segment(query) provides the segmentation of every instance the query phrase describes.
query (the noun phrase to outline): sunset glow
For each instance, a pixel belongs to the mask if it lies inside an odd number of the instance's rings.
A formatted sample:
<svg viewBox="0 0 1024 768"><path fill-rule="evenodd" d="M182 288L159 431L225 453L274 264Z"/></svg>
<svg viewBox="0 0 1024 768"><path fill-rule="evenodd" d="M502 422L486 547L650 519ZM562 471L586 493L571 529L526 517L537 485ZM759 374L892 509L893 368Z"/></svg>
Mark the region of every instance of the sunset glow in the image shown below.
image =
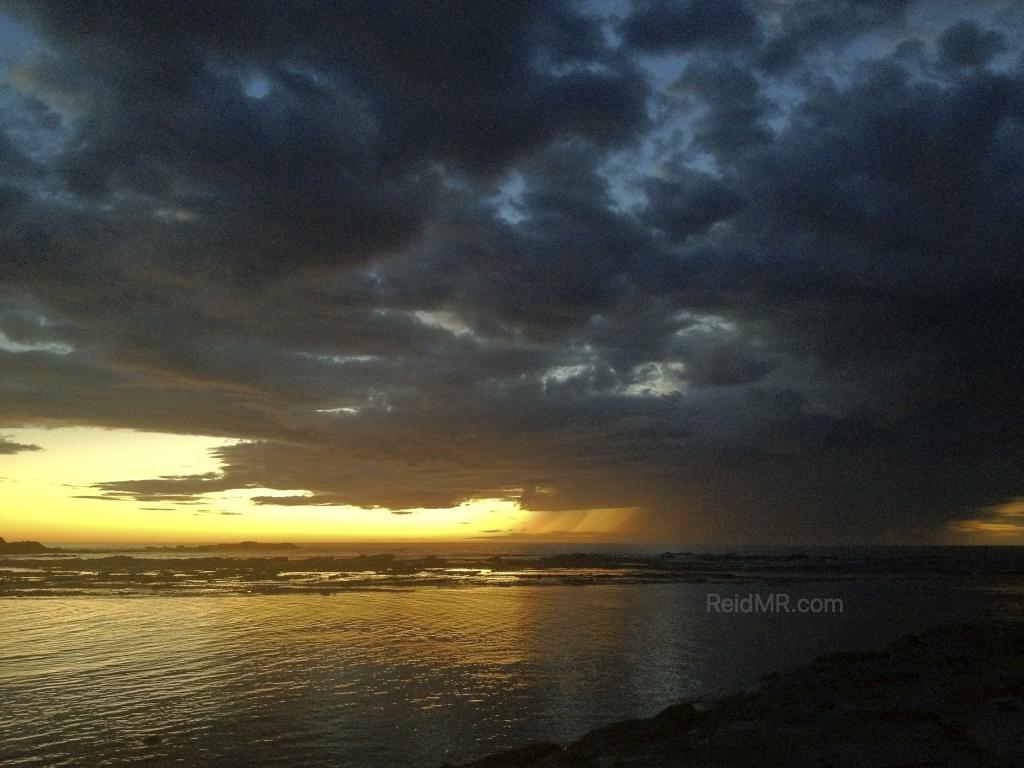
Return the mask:
<svg viewBox="0 0 1024 768"><path fill-rule="evenodd" d="M11 442L39 448L4 457L0 499L7 538L42 539L52 542L174 543L258 540L321 542L326 541L451 540L472 539L617 541L632 516L629 509L598 509L559 514L557 520L523 509L514 498L473 499L449 508L416 508L396 510L337 505L272 504L273 497L292 498L309 494L305 489L244 488L200 494L193 499L141 500L105 496L93 486L98 483L219 473L222 464L210 456L211 450L237 441L213 438L79 427L18 429L8 430L5 437Z"/></svg>

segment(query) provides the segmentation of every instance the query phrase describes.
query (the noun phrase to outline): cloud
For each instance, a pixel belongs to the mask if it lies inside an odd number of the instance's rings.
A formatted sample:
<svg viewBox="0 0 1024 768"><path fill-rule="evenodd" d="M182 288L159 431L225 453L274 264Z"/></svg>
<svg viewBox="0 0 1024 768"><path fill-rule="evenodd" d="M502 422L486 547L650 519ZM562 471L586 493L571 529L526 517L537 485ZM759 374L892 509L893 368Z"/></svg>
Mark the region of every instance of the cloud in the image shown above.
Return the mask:
<svg viewBox="0 0 1024 768"><path fill-rule="evenodd" d="M822 49L830 49L833 56L842 51L844 46L881 31L899 30L904 27L911 8L915 6L924 7L923 3L914 3L909 0L840 0L828 3L820 3L813 0L797 0L797 2L774 5L773 11L782 16L776 26L778 31L768 39L755 58L758 67L767 73L778 75L799 68L814 60Z"/></svg>
<svg viewBox="0 0 1024 768"><path fill-rule="evenodd" d="M638 49L655 53L695 48L726 49L754 45L760 40L760 29L756 16L746 4L737 0L686 0L682 2L665 2L660 0L639 7L622 25L621 32L629 43Z"/></svg>
<svg viewBox="0 0 1024 768"><path fill-rule="evenodd" d="M713 154L722 162L728 162L733 156L769 142L773 138L765 119L771 114L774 104L762 91L761 86L751 71L733 63L716 61L709 62L699 61L689 65L673 87L682 94L691 94L706 105L707 111L696 120L693 141L695 147Z"/></svg>
<svg viewBox="0 0 1024 768"><path fill-rule="evenodd" d="M40 446L32 444L24 444L15 442L0 434L0 455L10 455L25 452L31 452L43 450Z"/></svg>
<svg viewBox="0 0 1024 768"><path fill-rule="evenodd" d="M652 3L619 18L538 1L495 9L457 4L438 12L396 3L354 22L339 4L319 3L282 16L273 4L180 3L158 13L132 2L93 17L60 5L5 3L30 33L0 94L0 249L4 254L0 312L0 397L5 424L80 424L238 438L215 452L221 472L127 481L97 477L92 496L149 503L202 503L208 494L260 488L255 505L447 508L473 498L518 499L560 532L580 509L645 508L631 522L633 536L711 540L913 540L941 534L948 521L1020 496L1023 330L1019 320L1024 184L1024 78L1011 62L1024 44L1012 23L993 33L990 18L1013 18L1014 7L975 6L970 19L940 8L926 25L918 3Z"/></svg>
<svg viewBox="0 0 1024 768"><path fill-rule="evenodd" d="M743 209L745 204L742 195L727 183L708 174L689 170L683 166L665 174L667 178L651 178L647 180L645 190L648 200L644 215L647 221L673 238L683 241L693 235L703 235L715 223L727 220Z"/></svg>
<svg viewBox="0 0 1024 768"><path fill-rule="evenodd" d="M938 40L939 57L942 64L948 67L977 67L986 65L997 54L1006 50L1006 38L997 31L983 30L974 22L965 20L952 25L944 31Z"/></svg>

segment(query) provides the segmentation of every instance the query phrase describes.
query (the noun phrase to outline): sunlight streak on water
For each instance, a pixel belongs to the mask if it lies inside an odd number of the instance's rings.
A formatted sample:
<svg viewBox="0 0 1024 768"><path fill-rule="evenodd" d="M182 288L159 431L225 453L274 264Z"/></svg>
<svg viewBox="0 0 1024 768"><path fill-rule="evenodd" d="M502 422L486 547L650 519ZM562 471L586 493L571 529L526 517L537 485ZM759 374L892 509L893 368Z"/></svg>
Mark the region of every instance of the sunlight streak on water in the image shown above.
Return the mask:
<svg viewBox="0 0 1024 768"><path fill-rule="evenodd" d="M737 621L708 617L704 604L707 588L692 584L589 586L426 588L404 591L250 596L17 598L0 601L0 764L14 766L180 765L427 766L466 759L529 740L567 740L602 722L652 714L676 699L751 684L759 674L859 640L871 643L928 618L938 619L949 596L940 589L847 585L852 611L842 617L787 620L745 617ZM809 594L824 594L822 584L799 587ZM886 625L878 625L879 605L885 603Z"/></svg>

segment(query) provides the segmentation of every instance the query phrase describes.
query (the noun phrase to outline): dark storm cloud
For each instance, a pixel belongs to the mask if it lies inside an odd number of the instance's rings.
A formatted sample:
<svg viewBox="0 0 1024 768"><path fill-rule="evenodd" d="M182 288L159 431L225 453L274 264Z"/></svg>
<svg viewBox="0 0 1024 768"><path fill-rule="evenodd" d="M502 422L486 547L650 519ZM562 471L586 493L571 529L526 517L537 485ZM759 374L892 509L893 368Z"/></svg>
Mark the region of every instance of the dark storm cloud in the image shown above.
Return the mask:
<svg viewBox="0 0 1024 768"><path fill-rule="evenodd" d="M214 452L222 472L126 481L97 477L94 497L197 504L208 494L258 488L254 504L419 508L499 496L557 516L585 508L646 507L640 538L905 540L933 536L944 521L1021 496L1023 325L1024 76L1005 62L1021 57L1020 25L997 31L985 21L1015 10L978 4L967 19L946 8L941 28L926 27L915 3L660 3L639 5L625 18L601 18L567 4L448 5L307 3L283 13L275 3L53 3L5 4L32 34L0 83L0 399L2 424L84 424L239 438Z"/></svg>
<svg viewBox="0 0 1024 768"><path fill-rule="evenodd" d="M766 41L765 45L756 55L756 62L761 69L771 74L780 74L798 67L810 56L824 50L837 48L862 36L878 31L902 27L909 9L914 5L910 0L839 0L823 3L812 0L797 0L791 3L777 3L775 9L781 17L780 29Z"/></svg>
<svg viewBox="0 0 1024 768"><path fill-rule="evenodd" d="M622 67L593 71L573 67L559 74L537 62L547 59L564 70L582 56L599 62L604 53L596 41L587 45L588 21L563 9L528 2L501 9L455 4L449 9L404 3L382 4L371 15L356 4L307 3L283 15L275 4L201 3L166 5L148 3L16 5L15 12L57 50L35 53L20 74L42 97L73 102L79 127L55 170L68 190L100 205L115 198L133 204L177 229L175 259L235 261L250 276L305 264L359 262L407 243L421 228L429 196L436 193L437 174L429 171L437 162L473 173L495 173L520 153L564 133L580 133L602 144L626 141L643 124L643 80Z"/></svg>
<svg viewBox="0 0 1024 768"><path fill-rule="evenodd" d="M752 73L735 64L717 61L712 63L700 62L689 65L673 88L684 94L691 94L706 106L706 112L696 120L693 142L699 149L713 153L722 161L728 162L731 157L754 146L770 142L771 134L765 120L772 113L773 103L764 94Z"/></svg>
<svg viewBox="0 0 1024 768"><path fill-rule="evenodd" d="M727 49L756 44L761 36L757 19L747 4L738 0L684 0L680 2L657 1L640 6L623 24L621 30L626 40L639 50L657 53L675 50L679 51L692 48Z"/></svg>
<svg viewBox="0 0 1024 768"><path fill-rule="evenodd" d="M674 238L682 240L692 235L703 235L711 225L728 218L745 207L742 195L728 184L706 173L690 171L683 168L668 179L656 178L649 179L646 184L646 191L649 203L644 216L653 225Z"/></svg>
<svg viewBox="0 0 1024 768"><path fill-rule="evenodd" d="M990 30L982 31L975 22L961 21L948 28L941 36L938 41L940 60L944 65L952 67L976 67L985 65L997 54L1007 49L1005 37L997 31Z"/></svg>

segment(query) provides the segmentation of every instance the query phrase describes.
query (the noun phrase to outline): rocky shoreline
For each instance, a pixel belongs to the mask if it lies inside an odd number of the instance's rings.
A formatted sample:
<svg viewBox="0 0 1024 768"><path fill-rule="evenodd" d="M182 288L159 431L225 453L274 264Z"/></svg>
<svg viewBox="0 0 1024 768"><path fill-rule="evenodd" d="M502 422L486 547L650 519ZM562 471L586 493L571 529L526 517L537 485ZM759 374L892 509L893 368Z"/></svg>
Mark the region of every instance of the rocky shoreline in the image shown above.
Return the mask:
<svg viewBox="0 0 1024 768"><path fill-rule="evenodd" d="M1024 766L1024 622L996 622L944 627L901 638L881 652L835 654L788 673L767 675L758 691L728 697L709 704L677 703L650 719L625 721L595 729L570 745L532 744L464 764L462 768L628 768L748 768L752 766L785 766L789 768L976 768Z"/></svg>

